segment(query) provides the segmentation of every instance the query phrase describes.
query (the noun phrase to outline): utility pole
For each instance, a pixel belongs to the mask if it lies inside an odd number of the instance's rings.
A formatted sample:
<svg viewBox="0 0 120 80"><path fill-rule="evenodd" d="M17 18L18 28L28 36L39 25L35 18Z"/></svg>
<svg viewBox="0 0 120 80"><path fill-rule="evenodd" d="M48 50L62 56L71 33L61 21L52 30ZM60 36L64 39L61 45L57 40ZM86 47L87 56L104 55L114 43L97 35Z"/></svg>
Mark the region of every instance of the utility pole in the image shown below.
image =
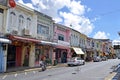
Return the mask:
<svg viewBox="0 0 120 80"><path fill-rule="evenodd" d="M118 59L120 59L120 40L118 43L117 55ZM120 35L120 30L118 33L119 37Z"/></svg>
<svg viewBox="0 0 120 80"><path fill-rule="evenodd" d="M120 35L120 30L118 33L119 37Z"/></svg>

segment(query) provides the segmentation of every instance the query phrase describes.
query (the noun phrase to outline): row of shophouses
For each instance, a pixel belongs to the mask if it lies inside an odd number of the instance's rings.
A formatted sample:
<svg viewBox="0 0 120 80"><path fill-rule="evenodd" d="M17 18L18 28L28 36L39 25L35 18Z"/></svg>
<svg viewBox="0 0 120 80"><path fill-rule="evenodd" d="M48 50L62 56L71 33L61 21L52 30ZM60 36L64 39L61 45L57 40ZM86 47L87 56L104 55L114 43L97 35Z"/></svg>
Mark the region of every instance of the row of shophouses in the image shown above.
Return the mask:
<svg viewBox="0 0 120 80"><path fill-rule="evenodd" d="M112 48L112 44L110 40L108 39L94 39L86 36L86 35L79 32L71 28L54 22L54 21L51 17L36 10L30 8L19 3L16 3L16 7L12 8L2 3L1 5L0 3L0 72L6 72L9 68L14 67L22 67L26 66L31 67L35 67L39 66L39 61L44 58L45 58L48 63L52 65L58 64L61 63L66 63L68 59L74 56L79 55L79 56L87 61L91 61L94 56L105 56L112 57L114 54L114 49ZM2 0L5 1L7 0Z"/></svg>

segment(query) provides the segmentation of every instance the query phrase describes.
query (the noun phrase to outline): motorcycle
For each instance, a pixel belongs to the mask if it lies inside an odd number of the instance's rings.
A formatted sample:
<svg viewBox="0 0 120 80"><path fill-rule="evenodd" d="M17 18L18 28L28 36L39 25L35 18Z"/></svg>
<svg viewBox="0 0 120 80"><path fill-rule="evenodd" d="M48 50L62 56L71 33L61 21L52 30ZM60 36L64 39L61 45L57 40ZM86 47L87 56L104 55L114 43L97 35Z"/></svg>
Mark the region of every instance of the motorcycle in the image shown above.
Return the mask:
<svg viewBox="0 0 120 80"><path fill-rule="evenodd" d="M40 61L40 66L42 69L42 71L45 71L46 69L46 63L44 61Z"/></svg>

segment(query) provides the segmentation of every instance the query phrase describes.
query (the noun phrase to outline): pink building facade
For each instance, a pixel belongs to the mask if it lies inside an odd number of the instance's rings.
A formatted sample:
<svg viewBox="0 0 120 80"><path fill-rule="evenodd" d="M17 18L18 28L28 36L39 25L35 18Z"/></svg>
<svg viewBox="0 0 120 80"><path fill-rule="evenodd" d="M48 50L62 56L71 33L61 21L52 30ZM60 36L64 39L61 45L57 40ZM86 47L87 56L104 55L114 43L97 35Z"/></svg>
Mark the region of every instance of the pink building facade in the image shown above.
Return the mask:
<svg viewBox="0 0 120 80"><path fill-rule="evenodd" d="M58 63L66 63L69 57L71 57L70 52L70 29L67 27L60 24L55 24L54 27L54 37L53 41L56 43L57 43L54 50L54 60Z"/></svg>

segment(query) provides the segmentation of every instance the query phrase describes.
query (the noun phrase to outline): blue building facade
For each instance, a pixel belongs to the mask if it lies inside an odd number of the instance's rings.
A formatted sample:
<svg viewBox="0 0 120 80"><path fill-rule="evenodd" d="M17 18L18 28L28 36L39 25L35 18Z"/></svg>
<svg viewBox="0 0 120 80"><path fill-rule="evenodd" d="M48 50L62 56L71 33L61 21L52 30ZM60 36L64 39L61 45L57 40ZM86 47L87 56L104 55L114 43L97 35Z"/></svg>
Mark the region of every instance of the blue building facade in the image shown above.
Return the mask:
<svg viewBox="0 0 120 80"><path fill-rule="evenodd" d="M7 57L6 59L7 55L7 48L8 44L9 44L12 42L8 39L4 38L0 38L0 72L5 72L6 70L6 61Z"/></svg>
<svg viewBox="0 0 120 80"><path fill-rule="evenodd" d="M4 72L4 66L5 68L4 63L4 53L2 45L2 43L0 43L0 72Z"/></svg>

